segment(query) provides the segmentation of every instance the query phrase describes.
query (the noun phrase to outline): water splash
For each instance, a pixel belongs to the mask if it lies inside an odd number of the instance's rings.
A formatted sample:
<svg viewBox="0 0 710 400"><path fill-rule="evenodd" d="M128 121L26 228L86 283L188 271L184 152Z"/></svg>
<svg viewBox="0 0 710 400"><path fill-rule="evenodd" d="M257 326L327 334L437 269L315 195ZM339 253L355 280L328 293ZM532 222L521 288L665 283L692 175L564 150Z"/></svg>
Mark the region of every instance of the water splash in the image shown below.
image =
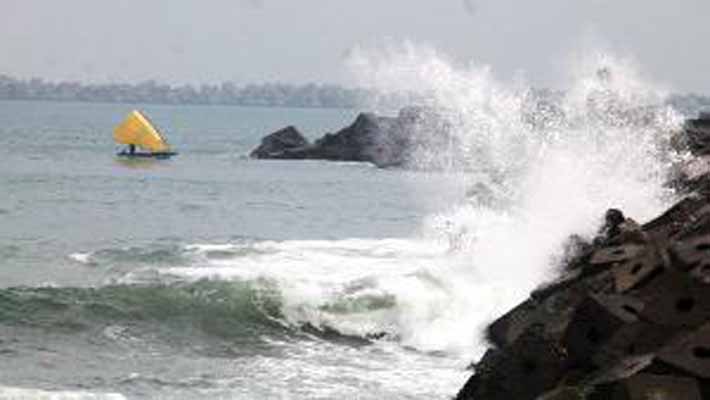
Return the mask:
<svg viewBox="0 0 710 400"><path fill-rule="evenodd" d="M147 257L148 270L133 271L126 276L127 283L213 279L252 282L264 279L273 283L280 299L279 316L289 325L307 325L335 330L341 334L392 339L404 346L428 352L444 352L466 362L483 352L482 330L491 320L527 296L532 289L555 274L555 259L570 234L593 236L607 207L618 207L641 223L666 208L673 196L663 186L673 155L668 149L669 134L681 122L673 110L662 106L663 93L644 81L633 65L603 53L585 58L573 72L573 84L564 92L536 90L520 79L508 83L495 80L488 66L458 65L434 51L407 44L400 50L375 53L357 52L354 64L365 86L378 89L383 95L372 100L374 111L387 112L416 103L446 120L446 132L422 130L415 132L426 146L416 147L412 159L424 169L442 157L446 159L431 176L433 180L458 181L469 188L458 204L441 204L441 212L431 216L422 223L421 237L406 239L361 239L239 243L193 245L172 253L179 257Z"/></svg>
<svg viewBox="0 0 710 400"><path fill-rule="evenodd" d="M451 129L447 132L455 146L441 147L440 132L427 132L433 137L426 151L413 156L425 166L432 156L451 158L449 176L464 180L470 188L468 197L456 205L442 205L442 212L427 219L422 229L425 236L445 236L455 250L442 267L428 269L447 294L445 299L433 299L424 291L408 300L441 303L430 307L433 315L412 315L406 339L415 346L431 347L433 343L443 347L481 351L481 341L471 340L470 331L483 328L490 319L526 296L534 287L555 274L554 260L570 234L593 237L605 209L615 206L642 223L669 206L674 194L664 187L676 155L669 149L670 134L680 126L681 116L664 104L665 93L644 79L634 63L605 52L586 52L574 62L571 87L563 91L533 89L521 77L511 82L497 82L488 66L458 65L432 49L407 43L399 47L354 52L351 64L362 85L378 90L382 95L374 99L371 108L385 113L404 105L418 104L434 110L448 120Z"/></svg>
<svg viewBox="0 0 710 400"><path fill-rule="evenodd" d="M76 400L125 400L126 397L117 393L96 393L85 391L47 391L31 388L20 388L16 387L0 386L0 398L7 399L18 399L16 400L29 399Z"/></svg>

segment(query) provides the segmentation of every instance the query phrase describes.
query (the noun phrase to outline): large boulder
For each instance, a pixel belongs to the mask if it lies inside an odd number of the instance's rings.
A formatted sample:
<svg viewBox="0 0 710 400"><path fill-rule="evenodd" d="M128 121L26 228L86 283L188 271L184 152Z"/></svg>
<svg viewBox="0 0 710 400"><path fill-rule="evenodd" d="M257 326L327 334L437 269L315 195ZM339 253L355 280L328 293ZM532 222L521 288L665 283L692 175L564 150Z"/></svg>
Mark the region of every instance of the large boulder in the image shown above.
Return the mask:
<svg viewBox="0 0 710 400"><path fill-rule="evenodd" d="M381 143L389 133L389 127L392 122L391 118L377 116L370 113L360 113L352 124L333 134L327 133L315 142L309 151L310 158L343 161L365 161L372 162L377 161Z"/></svg>
<svg viewBox="0 0 710 400"><path fill-rule="evenodd" d="M263 159L274 158L290 158L290 151L308 146L309 142L294 126L289 126L270 134L263 138L260 145L250 153L250 157Z"/></svg>
<svg viewBox="0 0 710 400"><path fill-rule="evenodd" d="M298 159L316 159L336 161L351 161L370 162L379 167L404 166L412 167L419 151L423 149L436 153L437 146L445 143L451 147L451 138L449 126L441 115L433 110L417 107L403 108L396 117L379 116L372 113L360 113L352 124L334 133L327 133L312 144L298 142L291 146L283 146L279 132L287 131L288 128L265 137L259 147L250 155L257 158Z"/></svg>
<svg viewBox="0 0 710 400"><path fill-rule="evenodd" d="M650 222L640 225L627 218L618 209L607 212L606 224L595 240L570 259L566 274L559 281L533 292L528 299L492 323L488 330L491 347L474 367L474 373L457 395L456 400L611 399L693 399L710 398L710 314L710 194L702 187L694 187L693 193Z"/></svg>

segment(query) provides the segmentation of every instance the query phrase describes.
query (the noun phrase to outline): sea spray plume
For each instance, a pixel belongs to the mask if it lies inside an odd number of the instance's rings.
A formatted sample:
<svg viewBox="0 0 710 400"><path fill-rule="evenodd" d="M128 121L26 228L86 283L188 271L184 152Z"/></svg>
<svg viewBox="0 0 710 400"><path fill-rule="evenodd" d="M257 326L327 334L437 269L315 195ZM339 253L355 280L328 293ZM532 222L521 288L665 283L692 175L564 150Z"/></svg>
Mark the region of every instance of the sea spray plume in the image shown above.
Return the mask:
<svg viewBox="0 0 710 400"><path fill-rule="evenodd" d="M590 207L620 207L639 220L648 219L669 202L671 193L664 187L672 164L680 156L671 150L670 137L683 121L680 115L665 105L665 93L646 82L632 62L607 53L594 52L582 60L574 74L574 85L566 92L562 105L567 121L564 129L558 131L555 140L547 145L546 160L556 160L555 155L577 157L579 162L587 171L579 178L587 187L578 189L580 199L586 199ZM535 163L539 167L545 163Z"/></svg>
<svg viewBox="0 0 710 400"><path fill-rule="evenodd" d="M367 106L380 112L391 113L407 106L417 105L433 111L448 122L447 132L422 131L417 129L409 134L416 136L416 142L425 144L414 148L411 157L415 168L432 169L433 160L446 159L452 161L443 164L448 170L477 169L507 169L515 161L509 153L510 148L525 143L516 136L525 132L520 116L528 88L524 85L512 88L506 87L493 79L489 68L472 65L457 67L455 63L431 48L418 46L406 41L401 47L387 45L382 49L370 53L360 48L352 52L349 64L356 74L358 84L374 90L378 95L373 97ZM440 140L443 133L451 140Z"/></svg>
<svg viewBox="0 0 710 400"><path fill-rule="evenodd" d="M399 344L423 351L444 351L460 358L462 366L485 348L481 334L488 322L525 296L553 273L551 257L560 251L569 233L593 236L607 207L615 206L640 221L663 206L664 138L666 125L673 126L672 111L655 111L650 123L612 123L587 116L585 109L576 110L574 93L583 92L585 79L594 79L598 64L591 66L566 93L541 94L520 82L505 84L493 80L487 68L457 67L428 49L421 53L413 46L406 50L401 62L395 54L374 60L364 59L364 71L374 74L371 82L381 82L388 94L400 90L448 119L457 142L449 156L458 162L449 169L426 175L437 181L461 180L470 186L469 195L456 205L442 204L441 212L424 220L424 238L363 240L262 242L230 245L228 257L212 255L213 249L196 247L196 267L161 269L161 274L193 279L214 278L247 281L264 278L273 283L279 299L279 319L290 326L306 326L347 335L396 340ZM612 62L603 65L621 76L626 71ZM533 111L542 110L544 118L528 118ZM422 140L434 133L421 130ZM444 152L435 147L420 151Z"/></svg>
<svg viewBox="0 0 710 400"><path fill-rule="evenodd" d="M490 319L526 296L535 286L554 275L553 257L563 250L563 244L572 233L589 238L595 233L607 208L617 207L641 222L665 208L672 195L664 186L673 156L668 147L669 136L680 121L677 113L663 105L663 94L643 79L633 65L608 54L581 58L572 86L565 92L542 92L519 82L507 84L494 80L488 67L457 66L431 49L406 43L400 48L368 53L361 50L353 64L362 83L383 93L371 106L387 110L393 106L380 100L399 97L437 110L449 120L458 147L446 155L464 166L464 173L457 175L472 187L470 194L459 206L442 205L442 213L427 218L423 230L425 235L435 236L442 234L452 242L452 251L448 258L430 267L423 267L421 273L436 279L438 298L425 293L394 292L401 309L400 328L404 342L422 348L458 349L474 353L482 349L468 334L473 329L482 329ZM430 154L444 155L448 149L430 148L428 153L414 155L426 161Z"/></svg>

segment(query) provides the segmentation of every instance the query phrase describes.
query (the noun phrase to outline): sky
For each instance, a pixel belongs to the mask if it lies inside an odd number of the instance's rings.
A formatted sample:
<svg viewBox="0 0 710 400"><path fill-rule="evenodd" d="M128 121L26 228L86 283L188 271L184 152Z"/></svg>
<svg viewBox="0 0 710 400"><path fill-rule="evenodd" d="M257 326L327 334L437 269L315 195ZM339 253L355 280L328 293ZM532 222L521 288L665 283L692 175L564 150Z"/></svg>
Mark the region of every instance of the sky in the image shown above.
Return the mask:
<svg viewBox="0 0 710 400"><path fill-rule="evenodd" d="M22 78L38 77L50 80L76 80L86 82L133 82L151 79L170 84L236 82L240 84L275 81L298 84L311 82L349 84L352 73L345 62L355 48L376 48L384 43L411 42L432 47L456 62L490 66L495 76L504 80L522 72L536 86L557 87L571 55L600 48L631 58L650 79L678 92L710 93L710 21L710 0L361 0L355 1L323 0L0 0L0 73Z"/></svg>

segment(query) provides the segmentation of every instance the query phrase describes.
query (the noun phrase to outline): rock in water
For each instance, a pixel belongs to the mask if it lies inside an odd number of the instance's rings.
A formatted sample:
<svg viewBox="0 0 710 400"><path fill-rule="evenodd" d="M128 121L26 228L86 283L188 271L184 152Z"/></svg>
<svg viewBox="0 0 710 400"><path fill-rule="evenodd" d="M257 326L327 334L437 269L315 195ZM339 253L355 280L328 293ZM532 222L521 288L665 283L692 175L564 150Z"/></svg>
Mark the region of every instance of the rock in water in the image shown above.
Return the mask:
<svg viewBox="0 0 710 400"><path fill-rule="evenodd" d="M294 126L289 126L270 134L263 138L260 145L250 153L250 157L262 159L275 158L289 158L289 151L296 149L305 147L309 145L308 141Z"/></svg>
<svg viewBox="0 0 710 400"><path fill-rule="evenodd" d="M420 107L409 107L401 110L396 117L379 116L372 113L360 113L353 123L335 133L327 133L312 144L304 140L293 140L295 128L289 127L269 135L263 139L261 145L251 153L251 157L258 158L293 159L318 159L322 160L370 162L379 167L393 167L391 166L437 169L454 157L449 153L454 149L458 149L451 131L451 125L436 111ZM429 152L425 157L419 157L423 151Z"/></svg>
<svg viewBox="0 0 710 400"><path fill-rule="evenodd" d="M380 160L385 138L388 134L392 119L385 117L379 117L370 113L361 113L351 125L346 127L334 134L329 133L317 140L310 150L308 158L342 161L365 161L377 164L385 159Z"/></svg>

